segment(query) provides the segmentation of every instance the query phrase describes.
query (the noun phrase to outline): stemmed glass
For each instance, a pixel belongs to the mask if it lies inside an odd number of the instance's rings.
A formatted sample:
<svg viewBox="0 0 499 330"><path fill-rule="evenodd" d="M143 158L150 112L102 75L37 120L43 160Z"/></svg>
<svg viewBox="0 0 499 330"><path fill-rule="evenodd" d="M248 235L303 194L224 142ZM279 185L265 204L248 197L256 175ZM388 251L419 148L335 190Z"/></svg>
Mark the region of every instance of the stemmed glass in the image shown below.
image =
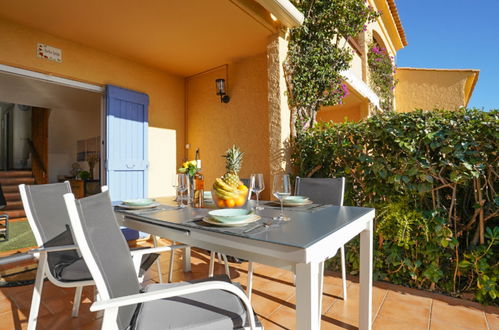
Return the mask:
<svg viewBox="0 0 499 330"><path fill-rule="evenodd" d="M178 207L183 208L185 207L183 200L184 193L188 188L187 178L186 174L181 173L177 173L172 176L172 186L176 189L177 195L177 197Z"/></svg>
<svg viewBox="0 0 499 330"><path fill-rule="evenodd" d="M255 210L260 210L265 209L261 206L259 206L259 193L261 193L265 188L264 180L263 178L263 174L260 173L256 174L251 174L250 179L250 194L252 190L256 195L256 203Z"/></svg>
<svg viewBox="0 0 499 330"><path fill-rule="evenodd" d="M285 221L289 220L289 217L285 216L283 210L283 202L286 197L290 196L291 192L290 178L288 174L280 174L274 176L273 187L273 195L280 200L281 207L281 211L279 216L272 219L280 221Z"/></svg>

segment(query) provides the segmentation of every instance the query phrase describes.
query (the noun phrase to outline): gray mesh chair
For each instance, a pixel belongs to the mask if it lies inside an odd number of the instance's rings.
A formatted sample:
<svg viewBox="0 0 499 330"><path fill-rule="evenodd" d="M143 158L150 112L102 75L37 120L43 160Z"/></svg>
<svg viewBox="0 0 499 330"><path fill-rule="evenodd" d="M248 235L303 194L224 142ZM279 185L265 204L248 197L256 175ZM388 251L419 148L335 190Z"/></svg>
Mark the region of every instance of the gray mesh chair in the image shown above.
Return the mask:
<svg viewBox="0 0 499 330"><path fill-rule="evenodd" d="M36 325L44 279L47 278L54 284L61 287L76 287L73 305L72 316L76 317L78 313L83 286L94 285L92 277L84 261L81 257L74 243L70 227L70 222L63 196L72 191L68 182L60 183L28 186L23 184L19 185L21 197L27 218L39 248L29 251L32 254L39 255L38 267L32 299L28 324L28 329L35 329ZM141 268L137 271L143 273L152 265L157 255L153 253L136 260L136 266ZM148 253L159 251L147 249Z"/></svg>
<svg viewBox="0 0 499 330"><path fill-rule="evenodd" d="M183 282L171 284L153 284L142 290L136 277L130 255L126 250L126 243L115 220L108 191L75 201L73 194L65 194L65 199L75 239L95 281L101 298L91 306L91 311L104 310L102 329L241 329L248 324L253 330L255 326L255 318L250 304L242 289L230 283L228 276L221 280L214 279L195 282Z"/></svg>
<svg viewBox="0 0 499 330"><path fill-rule="evenodd" d="M306 196L316 203L323 204L329 204L339 206L343 205L345 185L345 178L303 178L297 177L295 183L295 195L301 195ZM340 250L342 275L343 299L347 301L345 257L344 246L341 246ZM320 275L322 275L324 270L324 263L321 263ZM320 285L322 286L322 280Z"/></svg>
<svg viewBox="0 0 499 330"><path fill-rule="evenodd" d="M342 206L344 197L345 178L303 178L297 177L295 183L295 195L301 195L306 196L316 203L321 204L328 204ZM347 301L346 278L345 257L344 250L344 246L342 246L340 250L341 255L342 275L343 299ZM249 262L248 268L247 287L248 296L251 297L252 287L253 267L253 263ZM324 270L324 264L323 261L320 265L320 273L321 279L320 284L321 286L320 291L322 294L322 288L323 282L322 278Z"/></svg>

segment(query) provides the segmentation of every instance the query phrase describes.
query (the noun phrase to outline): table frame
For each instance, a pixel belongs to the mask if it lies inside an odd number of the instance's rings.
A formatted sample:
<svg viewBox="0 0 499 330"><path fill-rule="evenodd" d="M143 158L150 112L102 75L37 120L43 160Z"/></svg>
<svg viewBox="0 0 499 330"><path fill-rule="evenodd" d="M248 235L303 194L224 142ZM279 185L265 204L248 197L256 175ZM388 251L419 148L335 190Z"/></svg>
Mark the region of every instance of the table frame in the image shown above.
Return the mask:
<svg viewBox="0 0 499 330"><path fill-rule="evenodd" d="M337 231L306 248L300 248L288 246L222 233L214 232L167 222L159 224L143 218L139 215L128 214L117 212L117 219L120 225L193 246L276 267L296 270L296 329L320 329L320 323L322 292L322 278L323 262L336 254L340 247L355 237L360 233L360 269L359 330L371 330L372 311L373 223L375 211L373 210ZM184 255L184 270L188 263L190 269L190 251L186 251Z"/></svg>

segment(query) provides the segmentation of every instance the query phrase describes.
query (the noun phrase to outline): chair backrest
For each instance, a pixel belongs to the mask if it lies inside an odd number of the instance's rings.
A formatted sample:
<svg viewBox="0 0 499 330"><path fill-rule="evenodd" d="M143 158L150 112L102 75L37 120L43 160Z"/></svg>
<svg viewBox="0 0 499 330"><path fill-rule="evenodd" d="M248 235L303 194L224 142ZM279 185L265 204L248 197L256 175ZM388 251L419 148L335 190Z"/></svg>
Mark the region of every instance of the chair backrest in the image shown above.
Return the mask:
<svg viewBox="0 0 499 330"><path fill-rule="evenodd" d="M117 224L108 190L76 201L72 193L64 196L76 242L95 282L99 293L104 300L140 293L140 287L127 244ZM130 323L136 308L136 304L119 308L117 321L119 329L126 329Z"/></svg>
<svg viewBox="0 0 499 330"><path fill-rule="evenodd" d="M66 231L67 227L70 223L63 196L67 193L71 193L71 188L68 182L59 183L38 185L19 185L20 194L27 217L35 237L39 246L45 245L46 243L51 241L62 233Z"/></svg>
<svg viewBox="0 0 499 330"><path fill-rule="evenodd" d="M303 178L297 177L295 183L295 195L303 195L309 197L313 202L321 204L330 204L338 206L342 206L343 204L345 184L345 178Z"/></svg>
<svg viewBox="0 0 499 330"><path fill-rule="evenodd" d="M75 244L71 233L69 216L66 208L63 195L71 192L71 188L68 182L60 183L38 185L19 185L21 197L27 218L38 245L48 247L67 245ZM61 266L71 263L80 258L76 250L63 251L48 253L48 267L51 275L56 279L60 279L60 270Z"/></svg>
<svg viewBox="0 0 499 330"><path fill-rule="evenodd" d="M3 192L1 184L0 185L0 209L2 209L6 207L7 205L7 203L4 195Z"/></svg>

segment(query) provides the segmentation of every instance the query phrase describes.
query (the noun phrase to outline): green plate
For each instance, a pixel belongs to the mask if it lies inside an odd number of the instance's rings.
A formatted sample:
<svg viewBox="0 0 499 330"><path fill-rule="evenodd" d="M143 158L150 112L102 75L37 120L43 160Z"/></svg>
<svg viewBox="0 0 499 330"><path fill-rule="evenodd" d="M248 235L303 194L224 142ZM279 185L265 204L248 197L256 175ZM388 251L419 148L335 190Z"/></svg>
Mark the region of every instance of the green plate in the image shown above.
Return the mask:
<svg viewBox="0 0 499 330"><path fill-rule="evenodd" d="M245 220L253 215L251 211L246 209L239 209L219 209L208 212L210 217L222 223L229 223L240 222Z"/></svg>
<svg viewBox="0 0 499 330"><path fill-rule="evenodd" d="M144 199L137 199L127 200L123 201L123 204L130 206L147 206L152 204L153 202L154 204L154 200L146 198Z"/></svg>
<svg viewBox="0 0 499 330"><path fill-rule="evenodd" d="M309 201L309 198L305 196L288 196L282 201L285 203L304 203Z"/></svg>

